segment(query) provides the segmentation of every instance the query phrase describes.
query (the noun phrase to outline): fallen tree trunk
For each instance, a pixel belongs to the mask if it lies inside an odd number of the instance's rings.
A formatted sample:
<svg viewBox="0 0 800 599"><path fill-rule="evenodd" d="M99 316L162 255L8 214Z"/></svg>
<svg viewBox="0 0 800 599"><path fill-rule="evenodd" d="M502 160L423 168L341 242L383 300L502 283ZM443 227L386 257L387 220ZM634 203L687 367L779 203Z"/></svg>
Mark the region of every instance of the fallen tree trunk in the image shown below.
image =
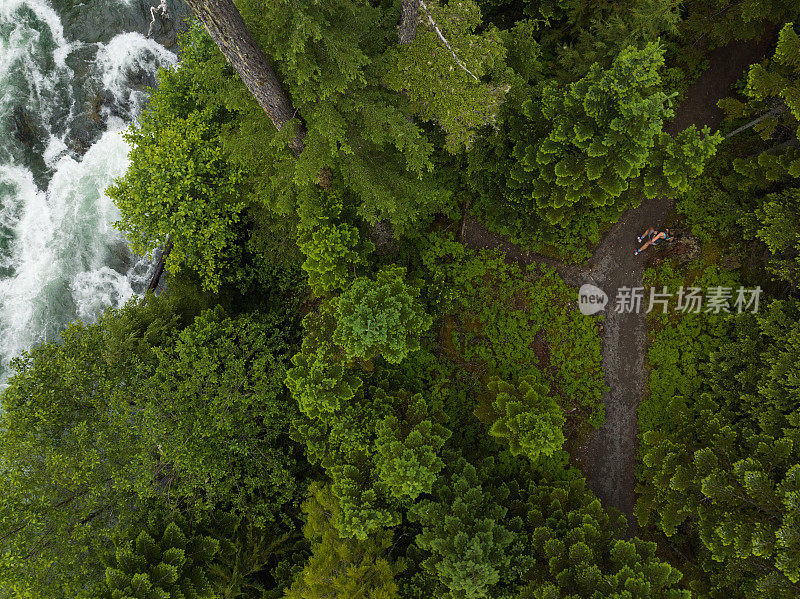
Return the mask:
<svg viewBox="0 0 800 599"><path fill-rule="evenodd" d="M165 264L172 248L172 243L171 239L168 239L167 243L164 245L155 270L148 286L147 291L143 299L143 303L145 303L149 293L155 291L158 286L158 283L165 269Z"/></svg>

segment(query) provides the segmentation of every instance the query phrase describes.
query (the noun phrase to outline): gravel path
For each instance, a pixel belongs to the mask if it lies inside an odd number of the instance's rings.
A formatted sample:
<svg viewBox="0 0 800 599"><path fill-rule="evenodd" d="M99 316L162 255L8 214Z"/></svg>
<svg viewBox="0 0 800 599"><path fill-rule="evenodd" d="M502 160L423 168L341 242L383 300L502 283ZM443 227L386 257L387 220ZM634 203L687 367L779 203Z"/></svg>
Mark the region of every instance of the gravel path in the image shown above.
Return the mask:
<svg viewBox="0 0 800 599"><path fill-rule="evenodd" d="M641 313L616 313L613 309L618 288L624 287L642 287L645 255L634 256L633 252L638 246L636 236L651 226L660 227L674 207L674 199L662 197L643 201L642 205L625 213L614 227L604 236L585 268L566 266L552 259L529 252L489 231L476 219L467 219L463 229L463 242L471 248L498 248L510 259L522 264L538 261L554 267L566 282L576 287L588 282L602 288L610 296L602 326L602 362L609 390L604 399L606 421L573 456L584 472L590 489L598 496L605 508L615 508L625 514L629 523L628 536L636 535L638 528L633 512L635 500L635 469L638 446L638 402L646 390L647 376L644 360L647 346L644 307ZM716 105L716 101L731 94L730 87L752 63L758 61L774 44L776 28L758 43L733 42L711 53L709 67L689 89L667 131L674 135L692 124L717 128L724 115Z"/></svg>

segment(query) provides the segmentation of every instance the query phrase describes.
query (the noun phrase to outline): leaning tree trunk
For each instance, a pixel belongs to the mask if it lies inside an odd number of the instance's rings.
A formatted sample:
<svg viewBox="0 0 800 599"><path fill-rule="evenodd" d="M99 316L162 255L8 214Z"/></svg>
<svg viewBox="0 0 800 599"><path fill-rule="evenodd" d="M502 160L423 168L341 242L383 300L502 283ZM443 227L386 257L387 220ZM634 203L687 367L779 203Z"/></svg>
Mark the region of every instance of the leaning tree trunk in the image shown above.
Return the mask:
<svg viewBox="0 0 800 599"><path fill-rule="evenodd" d="M241 15L232 0L185 0L256 100L279 130L295 116L295 109L263 52L249 31ZM289 145L293 152L298 155L302 152L305 130L302 128Z"/></svg>
<svg viewBox="0 0 800 599"><path fill-rule="evenodd" d="M403 45L412 43L416 37L420 3L419 0L402 0L401 5L401 15L398 30L399 44Z"/></svg>

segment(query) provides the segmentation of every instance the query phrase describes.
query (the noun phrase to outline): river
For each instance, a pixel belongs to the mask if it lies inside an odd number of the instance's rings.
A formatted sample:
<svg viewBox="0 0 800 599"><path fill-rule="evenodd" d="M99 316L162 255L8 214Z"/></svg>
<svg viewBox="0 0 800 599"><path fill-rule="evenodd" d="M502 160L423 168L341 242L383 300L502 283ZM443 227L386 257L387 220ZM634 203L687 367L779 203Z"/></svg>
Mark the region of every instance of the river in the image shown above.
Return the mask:
<svg viewBox="0 0 800 599"><path fill-rule="evenodd" d="M90 0L84 3L71 0L0 0L0 385L6 377L8 362L27 348L46 340L56 340L67 323L79 319L92 324L108 306L118 307L146 287L153 264L130 253L123 235L112 226L120 214L104 192L113 179L123 174L128 166L128 146L120 134L139 117L148 97L144 86L156 84L156 70L176 65L174 30L167 36L156 26L154 39L147 39L150 3L140 0ZM188 11L182 1L167 0L173 21L180 27Z"/></svg>

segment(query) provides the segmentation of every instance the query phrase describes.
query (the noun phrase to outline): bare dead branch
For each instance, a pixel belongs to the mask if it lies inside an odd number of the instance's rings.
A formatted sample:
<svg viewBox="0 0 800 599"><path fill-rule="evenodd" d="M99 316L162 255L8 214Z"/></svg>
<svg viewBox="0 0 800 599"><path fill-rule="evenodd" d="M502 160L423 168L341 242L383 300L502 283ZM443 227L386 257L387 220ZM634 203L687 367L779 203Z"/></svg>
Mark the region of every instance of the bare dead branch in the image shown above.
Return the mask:
<svg viewBox="0 0 800 599"><path fill-rule="evenodd" d="M425 0L419 0L421 6L425 12L431 25L434 29L439 37L446 47L451 53L457 64L477 81L479 80L459 59L445 38L433 19L424 1Z"/></svg>

